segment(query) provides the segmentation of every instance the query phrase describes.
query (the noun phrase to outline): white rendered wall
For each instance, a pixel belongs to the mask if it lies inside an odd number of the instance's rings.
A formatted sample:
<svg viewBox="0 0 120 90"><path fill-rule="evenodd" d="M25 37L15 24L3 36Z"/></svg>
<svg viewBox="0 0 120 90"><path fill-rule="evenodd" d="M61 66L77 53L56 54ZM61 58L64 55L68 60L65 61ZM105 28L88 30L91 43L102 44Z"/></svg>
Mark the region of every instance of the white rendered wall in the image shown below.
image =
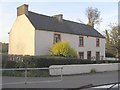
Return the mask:
<svg viewBox="0 0 120 90"><path fill-rule="evenodd" d="M79 35L65 34L61 34L61 36L62 40L66 41L69 40L69 42L70 46L74 48L74 50L75 48L78 53L80 52L84 52L84 59L87 59L87 51L91 51L91 57L94 57L92 56L96 57L96 51L99 51L100 52L100 56L104 56L105 58L105 39L103 38L99 38L100 40L100 46L98 47L96 47L96 37L84 36L84 47L79 47Z"/></svg>
<svg viewBox="0 0 120 90"><path fill-rule="evenodd" d="M74 48L77 52L78 54L80 51L84 51L84 59L87 59L87 51L91 51L91 57L94 57L92 56L96 57L96 51L99 51L100 52L100 56L104 56L105 58L105 39L103 38L99 38L100 40L100 46L98 47L96 47L96 37L90 37L84 36L84 47L79 47L79 35L75 35L71 34L59 33L60 34L61 34L61 42L62 40L65 41L69 40L69 42L70 46ZM53 43L53 39L54 35L55 32L48 31L38 30L36 30L35 33L35 55L49 55L48 47L49 49ZM56 32L57 33L59 32Z"/></svg>
<svg viewBox="0 0 120 90"><path fill-rule="evenodd" d="M53 32L46 31L40 30L35 30L35 55L49 55L50 53L49 54L49 49L53 43L53 36L54 36Z"/></svg>
<svg viewBox="0 0 120 90"><path fill-rule="evenodd" d="M10 31L9 40L9 54L20 55L34 55L34 34L35 30L33 26L25 15L20 15L22 16L18 16L15 22Z"/></svg>

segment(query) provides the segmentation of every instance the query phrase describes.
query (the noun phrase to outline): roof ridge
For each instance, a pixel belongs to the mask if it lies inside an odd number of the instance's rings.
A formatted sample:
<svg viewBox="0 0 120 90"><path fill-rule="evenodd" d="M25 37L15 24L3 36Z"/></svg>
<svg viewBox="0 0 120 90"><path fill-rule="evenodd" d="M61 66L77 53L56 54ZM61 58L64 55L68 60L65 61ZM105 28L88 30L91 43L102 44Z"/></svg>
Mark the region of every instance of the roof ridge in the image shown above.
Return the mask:
<svg viewBox="0 0 120 90"><path fill-rule="evenodd" d="M27 11L34 14L41 15L46 17L53 18L53 17L42 14L36 13L37 12Z"/></svg>
<svg viewBox="0 0 120 90"><path fill-rule="evenodd" d="M87 25L87 26L89 25L85 24L74 21L64 19L62 20L68 21L74 23L85 25Z"/></svg>
<svg viewBox="0 0 120 90"><path fill-rule="evenodd" d="M54 18L54 17L42 14L37 13L35 12L29 11L27 12L33 13L39 15L45 16L50 18ZM77 22L70 20L63 19L64 21L68 21L74 23L80 24L84 25L89 26L89 25ZM91 26L90 25L90 27L91 27Z"/></svg>

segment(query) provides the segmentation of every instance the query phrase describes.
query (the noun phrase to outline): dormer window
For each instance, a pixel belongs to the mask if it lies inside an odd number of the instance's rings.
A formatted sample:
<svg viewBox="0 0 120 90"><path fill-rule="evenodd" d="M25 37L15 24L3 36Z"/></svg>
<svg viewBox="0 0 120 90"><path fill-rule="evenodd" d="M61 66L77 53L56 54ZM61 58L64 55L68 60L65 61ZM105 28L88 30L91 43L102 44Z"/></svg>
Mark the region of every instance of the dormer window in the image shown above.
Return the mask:
<svg viewBox="0 0 120 90"><path fill-rule="evenodd" d="M99 38L96 38L96 47L99 47L100 43L100 42Z"/></svg>

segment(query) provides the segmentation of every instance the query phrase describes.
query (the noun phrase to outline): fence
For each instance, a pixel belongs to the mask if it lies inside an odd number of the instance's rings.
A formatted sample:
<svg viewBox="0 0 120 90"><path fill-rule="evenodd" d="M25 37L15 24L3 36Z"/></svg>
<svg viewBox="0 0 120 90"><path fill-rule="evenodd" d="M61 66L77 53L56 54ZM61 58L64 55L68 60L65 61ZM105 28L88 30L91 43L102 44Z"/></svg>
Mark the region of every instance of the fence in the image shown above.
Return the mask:
<svg viewBox="0 0 120 90"><path fill-rule="evenodd" d="M4 69L0 69L2 72L5 71L24 71L24 82L17 82L11 83L13 82L8 83L4 83L1 85L12 84L21 84L34 83L47 82L57 82L62 81L63 76L62 71L62 67L57 67L59 68L18 68ZM59 69L61 74L59 75L60 77L60 79L54 80L40 81L35 81L29 82L28 79L28 74L27 76L28 72L28 71L33 70L46 70L50 71L52 69ZM12 78L11 76L10 78ZM48 78L50 78L49 76ZM3 76L4 76L4 75L3 74ZM51 76L51 78L52 78L52 77Z"/></svg>

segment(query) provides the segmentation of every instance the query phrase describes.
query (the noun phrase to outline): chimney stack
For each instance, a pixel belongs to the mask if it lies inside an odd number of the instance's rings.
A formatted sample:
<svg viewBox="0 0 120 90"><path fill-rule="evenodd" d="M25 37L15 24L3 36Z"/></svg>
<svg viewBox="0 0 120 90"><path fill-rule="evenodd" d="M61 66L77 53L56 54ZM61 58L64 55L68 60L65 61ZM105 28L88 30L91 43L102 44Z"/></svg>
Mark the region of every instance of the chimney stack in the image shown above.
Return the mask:
<svg viewBox="0 0 120 90"><path fill-rule="evenodd" d="M63 16L62 14L58 14L58 15L51 16L54 17L59 21L62 22Z"/></svg>
<svg viewBox="0 0 120 90"><path fill-rule="evenodd" d="M28 15L28 5L24 4L18 7L17 8L17 16L19 16L23 14Z"/></svg>

